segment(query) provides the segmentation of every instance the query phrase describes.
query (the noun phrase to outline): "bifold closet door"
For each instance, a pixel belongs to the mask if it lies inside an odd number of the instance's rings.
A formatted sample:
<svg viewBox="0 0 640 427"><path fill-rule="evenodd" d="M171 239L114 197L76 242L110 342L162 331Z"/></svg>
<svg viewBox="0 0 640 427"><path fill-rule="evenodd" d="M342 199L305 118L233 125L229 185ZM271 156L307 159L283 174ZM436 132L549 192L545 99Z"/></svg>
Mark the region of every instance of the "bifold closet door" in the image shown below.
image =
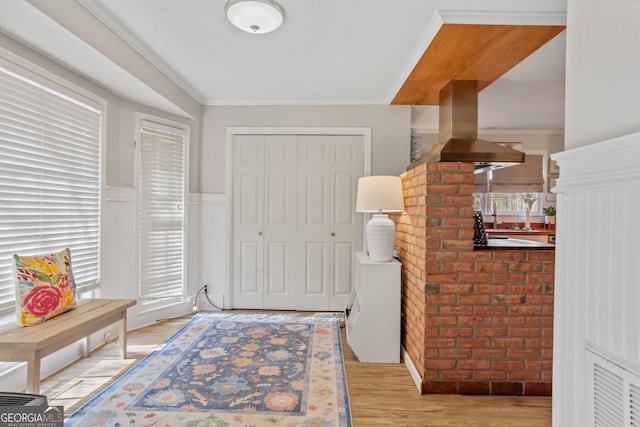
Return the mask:
<svg viewBox="0 0 640 427"><path fill-rule="evenodd" d="M298 141L298 220L297 301L296 306L298 310L343 310L352 288L353 252L362 250L362 214L355 212L357 181L363 174L364 141L362 136L350 135L302 135Z"/></svg>
<svg viewBox="0 0 640 427"><path fill-rule="evenodd" d="M296 309L296 229L297 135L238 135L234 138L233 157L233 203L233 271L233 307L251 309Z"/></svg>

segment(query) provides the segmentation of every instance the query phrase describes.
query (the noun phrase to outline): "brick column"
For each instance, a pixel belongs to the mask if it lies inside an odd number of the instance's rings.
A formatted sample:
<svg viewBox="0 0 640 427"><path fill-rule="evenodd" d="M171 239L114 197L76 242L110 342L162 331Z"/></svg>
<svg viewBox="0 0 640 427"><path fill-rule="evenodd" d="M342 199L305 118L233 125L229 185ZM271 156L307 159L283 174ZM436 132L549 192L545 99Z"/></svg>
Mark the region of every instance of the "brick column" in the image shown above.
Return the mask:
<svg viewBox="0 0 640 427"><path fill-rule="evenodd" d="M405 198L405 214L397 217L397 242L403 267L403 344L422 378L425 393L549 395L551 391L554 250L473 250L473 197L474 185L473 164L436 162L418 165L407 172L403 179Z"/></svg>

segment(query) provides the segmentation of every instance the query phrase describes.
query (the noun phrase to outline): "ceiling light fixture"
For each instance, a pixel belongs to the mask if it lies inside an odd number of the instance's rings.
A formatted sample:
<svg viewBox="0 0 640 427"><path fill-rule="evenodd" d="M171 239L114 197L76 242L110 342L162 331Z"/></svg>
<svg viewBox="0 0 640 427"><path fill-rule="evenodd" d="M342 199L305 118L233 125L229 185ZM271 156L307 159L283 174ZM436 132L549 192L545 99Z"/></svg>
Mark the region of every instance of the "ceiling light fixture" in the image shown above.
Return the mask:
<svg viewBox="0 0 640 427"><path fill-rule="evenodd" d="M283 8L277 2L270 0L229 0L224 7L228 18L231 23L238 28L249 33L260 34L271 32L279 28L283 22L285 13Z"/></svg>

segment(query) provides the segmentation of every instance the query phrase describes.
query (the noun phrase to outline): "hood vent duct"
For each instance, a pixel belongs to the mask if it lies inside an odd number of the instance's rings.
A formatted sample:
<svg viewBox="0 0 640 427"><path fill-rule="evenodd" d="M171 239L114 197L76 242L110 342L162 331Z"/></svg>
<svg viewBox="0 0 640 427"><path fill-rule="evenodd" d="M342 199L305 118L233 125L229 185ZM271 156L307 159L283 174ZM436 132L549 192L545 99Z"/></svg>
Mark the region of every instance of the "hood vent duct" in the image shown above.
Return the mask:
<svg viewBox="0 0 640 427"><path fill-rule="evenodd" d="M478 82L474 80L451 80L440 92L439 115L439 145L443 146L440 155L440 160L450 162L473 162L476 167L475 173L507 167L523 163L525 159L525 153L496 143L484 140L478 138L478 98Z"/></svg>

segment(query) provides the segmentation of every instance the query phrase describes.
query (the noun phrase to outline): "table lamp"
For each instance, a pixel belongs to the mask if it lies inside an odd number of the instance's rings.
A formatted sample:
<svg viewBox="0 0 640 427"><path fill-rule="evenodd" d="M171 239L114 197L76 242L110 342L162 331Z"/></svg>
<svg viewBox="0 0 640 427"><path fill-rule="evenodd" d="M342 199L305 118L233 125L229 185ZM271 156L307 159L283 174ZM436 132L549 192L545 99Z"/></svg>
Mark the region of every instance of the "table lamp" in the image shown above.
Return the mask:
<svg viewBox="0 0 640 427"><path fill-rule="evenodd" d="M395 225L384 212L400 212L404 210L402 186L401 178L397 176L369 176L358 179L356 207L357 212L373 213L372 218L366 223L366 237L369 257L372 262L387 262L392 261L395 236Z"/></svg>

